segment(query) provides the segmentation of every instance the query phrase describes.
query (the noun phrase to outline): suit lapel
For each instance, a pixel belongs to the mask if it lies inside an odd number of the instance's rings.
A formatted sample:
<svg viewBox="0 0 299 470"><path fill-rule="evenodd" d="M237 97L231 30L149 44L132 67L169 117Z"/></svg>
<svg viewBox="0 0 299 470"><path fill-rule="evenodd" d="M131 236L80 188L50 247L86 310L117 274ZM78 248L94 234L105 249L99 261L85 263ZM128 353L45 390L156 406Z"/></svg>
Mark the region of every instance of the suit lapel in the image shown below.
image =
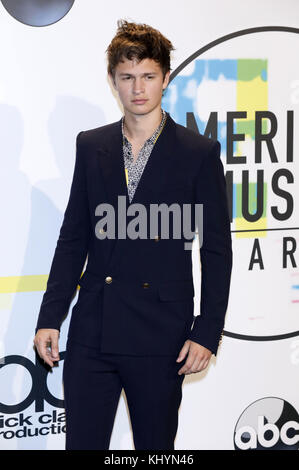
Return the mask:
<svg viewBox="0 0 299 470"><path fill-rule="evenodd" d="M126 196L126 202L128 202L128 195L125 176L125 171L122 146L121 119L111 125L111 131L106 135L101 147L97 150L99 157L99 162L104 180L107 197L107 202L116 206L118 195Z"/></svg>
<svg viewBox="0 0 299 470"><path fill-rule="evenodd" d="M147 199L145 199L148 192L152 193L153 189L162 189L165 183L171 179L171 176L174 169L172 158L175 146L175 128L176 124L167 112L167 118L163 130L155 144L142 174L133 198L132 203L137 202L142 203Z"/></svg>
<svg viewBox="0 0 299 470"><path fill-rule="evenodd" d="M144 202L147 192L152 190L153 186L162 188L165 183L171 176L171 172L174 169L172 163L171 156L175 150L176 123L167 112L167 118L163 130L155 144L142 174L133 198L131 204L136 202L140 203ZM122 142L121 119L112 125L111 132L107 136L102 146L98 149L99 159L107 195L107 201L116 207L119 195L125 196L127 207L130 205L126 182Z"/></svg>

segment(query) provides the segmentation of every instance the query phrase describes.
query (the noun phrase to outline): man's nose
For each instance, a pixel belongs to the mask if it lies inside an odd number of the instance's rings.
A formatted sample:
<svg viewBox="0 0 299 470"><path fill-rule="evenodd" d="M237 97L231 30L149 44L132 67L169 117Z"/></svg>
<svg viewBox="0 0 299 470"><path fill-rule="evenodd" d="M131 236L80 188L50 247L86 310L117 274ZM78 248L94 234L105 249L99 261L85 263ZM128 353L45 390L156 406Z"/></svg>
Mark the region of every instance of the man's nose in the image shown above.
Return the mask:
<svg viewBox="0 0 299 470"><path fill-rule="evenodd" d="M133 91L135 94L139 94L143 92L144 90L144 86L143 82L141 78L136 78L133 82Z"/></svg>

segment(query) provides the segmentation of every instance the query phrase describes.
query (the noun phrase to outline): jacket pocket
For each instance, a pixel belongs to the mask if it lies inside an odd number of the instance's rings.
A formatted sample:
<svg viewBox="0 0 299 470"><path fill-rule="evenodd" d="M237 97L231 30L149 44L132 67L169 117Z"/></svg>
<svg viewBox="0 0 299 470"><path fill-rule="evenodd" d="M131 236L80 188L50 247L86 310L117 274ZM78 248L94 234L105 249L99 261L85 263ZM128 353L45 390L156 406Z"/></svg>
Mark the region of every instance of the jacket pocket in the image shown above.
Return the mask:
<svg viewBox="0 0 299 470"><path fill-rule="evenodd" d="M188 300L188 299L192 300L194 296L194 291L193 280L177 280L173 281L168 281L161 283L158 287L158 292L160 300L165 301L173 301Z"/></svg>

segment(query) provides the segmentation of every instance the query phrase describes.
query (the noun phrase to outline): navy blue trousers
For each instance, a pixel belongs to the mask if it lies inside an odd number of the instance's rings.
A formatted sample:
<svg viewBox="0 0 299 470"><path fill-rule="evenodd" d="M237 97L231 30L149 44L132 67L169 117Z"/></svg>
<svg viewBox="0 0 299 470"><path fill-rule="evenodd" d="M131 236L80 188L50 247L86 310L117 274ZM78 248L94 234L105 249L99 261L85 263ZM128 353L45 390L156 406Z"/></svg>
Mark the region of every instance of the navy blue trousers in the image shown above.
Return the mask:
<svg viewBox="0 0 299 470"><path fill-rule="evenodd" d="M178 424L178 411L182 397L182 385L185 374L178 375L179 370L185 362L186 358L179 363L175 363L177 356L142 356L111 354L103 353L97 348L87 347L73 341L68 340L64 362L63 375L66 418L66 450L92 450L109 449L110 440L121 391L125 391L133 434L135 449L140 450L154 449L159 450L173 450Z"/></svg>

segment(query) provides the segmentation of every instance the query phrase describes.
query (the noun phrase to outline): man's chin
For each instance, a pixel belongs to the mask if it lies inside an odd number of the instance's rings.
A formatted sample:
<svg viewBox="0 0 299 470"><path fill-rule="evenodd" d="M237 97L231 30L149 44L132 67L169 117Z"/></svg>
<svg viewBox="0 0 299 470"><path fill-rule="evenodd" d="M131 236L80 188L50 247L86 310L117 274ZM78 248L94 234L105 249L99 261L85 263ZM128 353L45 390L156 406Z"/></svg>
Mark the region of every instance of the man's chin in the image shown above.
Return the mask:
<svg viewBox="0 0 299 470"><path fill-rule="evenodd" d="M135 105L127 107L124 107L124 111L127 113L134 115L138 115L139 116L148 114L152 112L156 107L146 102L146 104L144 105Z"/></svg>

